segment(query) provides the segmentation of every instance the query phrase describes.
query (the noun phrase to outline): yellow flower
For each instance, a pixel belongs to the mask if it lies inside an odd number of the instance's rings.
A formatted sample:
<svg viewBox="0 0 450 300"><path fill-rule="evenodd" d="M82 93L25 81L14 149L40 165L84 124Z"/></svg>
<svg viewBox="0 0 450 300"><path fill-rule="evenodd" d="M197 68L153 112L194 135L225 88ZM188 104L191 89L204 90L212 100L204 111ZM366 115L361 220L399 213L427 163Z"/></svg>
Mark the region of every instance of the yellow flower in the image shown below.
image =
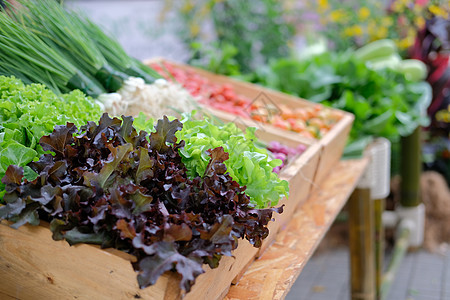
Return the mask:
<svg viewBox="0 0 450 300"><path fill-rule="evenodd" d="M400 1L394 1L394 2L391 7L393 12L397 12L400 13L404 11L405 7Z"/></svg>
<svg viewBox="0 0 450 300"><path fill-rule="evenodd" d="M403 50L408 48L414 44L414 38L412 37L407 37L405 38L400 40L396 42L397 45L399 49Z"/></svg>
<svg viewBox="0 0 450 300"><path fill-rule="evenodd" d="M357 35L359 36L363 34L363 30L361 26L357 25L353 26L353 28L356 36Z"/></svg>
<svg viewBox="0 0 450 300"><path fill-rule="evenodd" d="M385 38L388 36L388 29L387 27L382 25L383 24L377 24L377 22L373 19L369 21L368 24L367 28L370 41L373 41Z"/></svg>
<svg viewBox="0 0 450 300"><path fill-rule="evenodd" d="M191 12L192 8L193 10L195 6L191 1L186 1L182 7L181 6L181 10L184 14L185 13Z"/></svg>
<svg viewBox="0 0 450 300"><path fill-rule="evenodd" d="M192 37L193 35L194 37L198 35L200 31L200 26L198 24L194 23L192 23L191 25L190 23L189 29Z"/></svg>
<svg viewBox="0 0 450 300"><path fill-rule="evenodd" d="M376 34L377 38L378 39L382 39L387 37L388 33L388 29L385 27L379 27Z"/></svg>
<svg viewBox="0 0 450 300"><path fill-rule="evenodd" d="M425 26L425 21L424 17L420 16L416 16L414 20L414 22L417 28L421 29L422 28Z"/></svg>
<svg viewBox="0 0 450 300"><path fill-rule="evenodd" d="M344 19L346 15L344 10L340 9L333 11L330 13L330 17L333 22L338 22L343 19Z"/></svg>
<svg viewBox="0 0 450 300"><path fill-rule="evenodd" d="M387 17L383 17L381 21L381 25L387 27L391 26L393 25L393 21L391 17L385 16Z"/></svg>
<svg viewBox="0 0 450 300"><path fill-rule="evenodd" d="M370 16L370 10L366 7L361 7L359 10L358 15L360 20L364 20Z"/></svg>
<svg viewBox="0 0 450 300"><path fill-rule="evenodd" d="M353 25L353 26L348 27L344 29L344 35L349 37L356 36L361 36L363 34L363 30L361 26L357 25Z"/></svg>
<svg viewBox="0 0 450 300"><path fill-rule="evenodd" d="M320 0L318 1L319 11L323 11L322 12L328 9L329 7L328 0Z"/></svg>
<svg viewBox="0 0 450 300"><path fill-rule="evenodd" d="M447 13L444 9L440 7L435 5L432 5L428 7L429 10L433 15L444 18L447 18Z"/></svg>

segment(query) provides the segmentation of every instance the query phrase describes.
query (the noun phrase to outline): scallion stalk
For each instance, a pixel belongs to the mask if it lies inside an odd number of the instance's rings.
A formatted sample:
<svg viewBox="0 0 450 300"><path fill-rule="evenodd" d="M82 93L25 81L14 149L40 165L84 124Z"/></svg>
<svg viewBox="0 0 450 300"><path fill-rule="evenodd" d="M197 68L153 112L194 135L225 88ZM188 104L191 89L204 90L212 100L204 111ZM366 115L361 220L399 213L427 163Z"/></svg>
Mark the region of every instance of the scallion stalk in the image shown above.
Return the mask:
<svg viewBox="0 0 450 300"><path fill-rule="evenodd" d="M0 75L13 75L21 79L25 82L37 82L42 83L57 92L66 92L70 89L67 86L71 80L81 85L71 87L80 89L88 95L95 96L105 92L98 82L80 73L75 66L62 55L43 41L39 36L22 23L17 21L12 14L0 13Z"/></svg>
<svg viewBox="0 0 450 300"><path fill-rule="evenodd" d="M77 15L66 11L62 5L53 0L41 0L37 2L30 0L19 0L18 2L25 8L20 9L13 13L16 19L42 39L46 44L57 50L69 61L80 70L84 73L88 74L98 80L108 92L115 92L122 87L123 83L129 76L116 70L110 66L97 46L95 40L89 35L81 24Z"/></svg>
<svg viewBox="0 0 450 300"><path fill-rule="evenodd" d="M119 70L131 76L140 77L144 79L148 83L153 83L156 78L162 78L156 71L145 65L140 61L130 57L116 39L109 35L96 24L88 18L84 16L80 16L78 19L90 36L91 38L96 40L99 49L110 65Z"/></svg>

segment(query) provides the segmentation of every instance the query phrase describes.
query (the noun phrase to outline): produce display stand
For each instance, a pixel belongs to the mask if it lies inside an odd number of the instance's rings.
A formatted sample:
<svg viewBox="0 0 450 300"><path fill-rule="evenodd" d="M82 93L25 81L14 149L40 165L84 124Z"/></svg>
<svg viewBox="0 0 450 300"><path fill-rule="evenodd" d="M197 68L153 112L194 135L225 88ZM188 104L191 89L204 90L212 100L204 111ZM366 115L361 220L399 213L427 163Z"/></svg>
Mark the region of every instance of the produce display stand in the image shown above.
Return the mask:
<svg viewBox="0 0 450 300"><path fill-rule="evenodd" d="M191 291L186 294L179 288L179 276L175 273L167 272L153 285L144 289L139 289L135 272L130 263L134 257L117 250L102 250L95 246L83 244L71 246L65 241L53 241L47 223L40 226L22 226L17 230L10 228L6 222L0 223L0 299L131 299L135 298L152 299L221 299L225 297L232 283L238 283L231 290L229 295L233 295L235 290L248 286L247 281L252 282L248 275L270 256L272 252L280 248L280 240L293 247L296 245L305 251L300 257L292 255L294 250L286 249L277 254L276 267L268 265L267 270L272 274L267 278L272 286L276 287L274 274L285 275L292 273L289 278L294 279L321 239L354 187L363 166L359 164L338 163L353 121L353 115L342 112L342 119L336 123L332 129L319 140L308 139L298 134L264 124L256 126L260 129L258 137L264 141L278 141L292 148L300 144L308 146L304 152L290 161L280 172L280 178L290 182L290 199L281 199L280 204L284 204L284 213L274 216L274 221L269 224L270 234L259 250L244 240L239 241L238 248L234 250L231 257L223 257L217 269L211 269L204 264L205 273L199 276ZM233 85L237 93L253 99L262 93L278 103L302 106L312 106L310 102L260 87L209 73L210 80L216 83L227 83ZM228 114L208 109L210 113L226 121L233 121L243 128L249 126ZM296 229L297 235L286 235L296 223L301 225ZM298 261L291 265L284 265L289 262L289 257ZM267 287L257 287L258 292L267 292ZM241 276L250 265L250 268L240 281ZM307 225L311 217L314 223ZM255 257L262 257L254 262ZM246 293L241 294L246 299ZM199 72L207 72L195 69Z"/></svg>
<svg viewBox="0 0 450 300"><path fill-rule="evenodd" d="M359 160L340 161L323 181L321 185L315 188L307 200L295 214L285 229L279 232L274 243L266 250L260 258L252 263L237 284L232 286L225 299L229 300L236 299L284 299L297 278L340 211L351 195L369 163L367 158ZM370 277L374 274L360 274L364 277ZM359 253L359 258L364 257L364 253Z"/></svg>
<svg viewBox="0 0 450 300"><path fill-rule="evenodd" d="M179 287L179 279L176 273L167 272L159 278L155 285L143 289L139 289L135 273L130 262L135 258L119 250L109 249L102 250L92 245L82 244L71 246L65 241L53 241L50 230L44 226L36 226L24 225L17 230L10 228L6 222L1 222L0 227L0 299L133 299L181 299L183 294ZM246 241L242 241L233 253L234 257L223 257L218 268L210 269L204 264L206 272L198 277L196 283L184 299L218 299L225 294L232 280L255 256L257 250Z"/></svg>
<svg viewBox="0 0 450 300"><path fill-rule="evenodd" d="M280 229L284 228L296 210L307 198L312 188L319 185L341 158L354 118L353 114L338 110L342 117L321 139L307 138L298 133L286 130L253 120L241 117L201 104L202 111L225 122L232 122L244 130L248 127L257 127L256 137L265 142L276 141L290 147L295 147L302 143L308 147L302 155L289 165L284 168L280 174L280 178L289 181L290 195L289 200L283 199L280 203L285 205L284 212L280 215L275 217L275 221L269 225L270 235L264 242L257 256L261 255L264 251L273 241ZM143 61L147 65L168 63L181 70L197 74L216 84L225 84L231 86L236 94L251 99L252 103L262 101L268 105L284 105L291 108L303 107L322 106L318 104L274 90L221 75L184 64L178 63L161 58L153 58ZM335 110L331 108L326 109Z"/></svg>

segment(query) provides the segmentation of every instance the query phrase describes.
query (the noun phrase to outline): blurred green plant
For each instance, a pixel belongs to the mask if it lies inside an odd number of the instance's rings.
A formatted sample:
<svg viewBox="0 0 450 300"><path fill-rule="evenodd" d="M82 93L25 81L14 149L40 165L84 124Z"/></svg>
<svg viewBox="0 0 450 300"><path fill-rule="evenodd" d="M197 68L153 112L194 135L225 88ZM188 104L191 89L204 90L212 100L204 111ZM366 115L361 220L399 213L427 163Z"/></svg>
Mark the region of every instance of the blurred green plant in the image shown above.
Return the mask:
<svg viewBox="0 0 450 300"><path fill-rule="evenodd" d="M231 63L230 70L223 70L222 74L233 73L236 65L240 66L240 70L244 73L250 72L260 65L265 64L271 59L286 56L290 53L289 44L295 32L294 27L285 20L289 12L284 10L282 2L275 0L243 1L239 0L205 0L199 1L183 0L181 1L168 1L164 13L175 8L183 24L186 24L180 32L182 39L191 49L193 53L192 58L198 64L205 61L198 59L206 56L211 57L210 61L215 60L210 67L210 62L206 62L205 67L217 68L217 62L225 61L220 57L227 59L233 54L235 62ZM212 21L216 42L205 49L203 45L202 27L207 20ZM211 53L218 53L218 58L212 58Z"/></svg>
<svg viewBox="0 0 450 300"><path fill-rule="evenodd" d="M412 133L417 126L426 126L430 122L425 113L431 99L431 89L427 82L414 82L407 79L400 72L387 68L375 71L367 67L365 63L354 58L353 51L338 53L327 52L305 60L294 59L290 58L275 60L268 66L262 67L247 79L259 84L329 106L350 112L356 115L350 136L350 141L354 143L346 149L347 156L359 155L372 137L385 137L394 142L398 141L401 136L406 136Z"/></svg>
<svg viewBox="0 0 450 300"><path fill-rule="evenodd" d="M241 67L236 58L238 51L236 47L230 44L226 43L221 46L218 42L216 42L208 46L199 42L195 42L191 44L192 57L189 63L194 66L203 68L215 73L230 76L237 76L241 74Z"/></svg>

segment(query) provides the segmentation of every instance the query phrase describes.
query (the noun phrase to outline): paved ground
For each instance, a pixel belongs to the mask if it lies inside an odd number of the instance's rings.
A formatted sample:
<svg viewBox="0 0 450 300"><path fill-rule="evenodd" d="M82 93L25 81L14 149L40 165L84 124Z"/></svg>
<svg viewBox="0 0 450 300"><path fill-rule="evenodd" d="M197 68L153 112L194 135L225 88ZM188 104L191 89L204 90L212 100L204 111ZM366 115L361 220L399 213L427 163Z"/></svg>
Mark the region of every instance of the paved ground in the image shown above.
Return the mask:
<svg viewBox="0 0 450 300"><path fill-rule="evenodd" d="M407 255L401 265L395 280L386 300L450 300L450 249L448 248L441 254L432 254L426 251L422 250L410 253ZM349 294L349 255L348 248L344 247L340 247L329 251L323 252L314 256L307 264L292 288L286 299L289 300L315 300L350 299Z"/></svg>

